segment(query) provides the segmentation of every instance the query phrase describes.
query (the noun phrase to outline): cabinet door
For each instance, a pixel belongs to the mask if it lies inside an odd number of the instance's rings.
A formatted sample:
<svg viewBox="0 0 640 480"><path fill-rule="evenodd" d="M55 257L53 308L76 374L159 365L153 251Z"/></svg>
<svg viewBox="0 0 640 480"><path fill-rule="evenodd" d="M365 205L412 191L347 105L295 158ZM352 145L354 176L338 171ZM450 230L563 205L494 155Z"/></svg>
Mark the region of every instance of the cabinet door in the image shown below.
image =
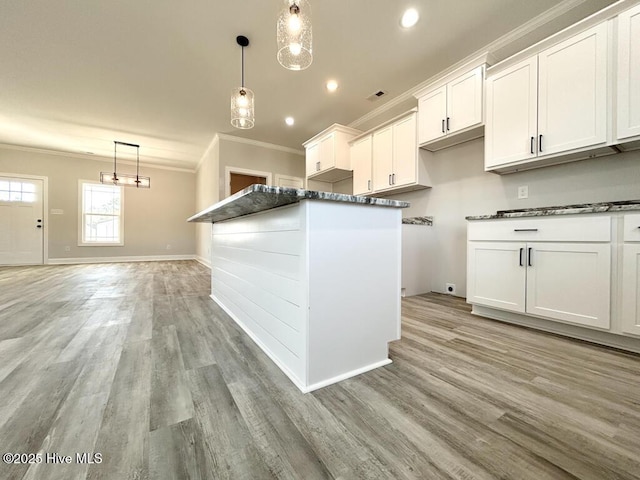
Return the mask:
<svg viewBox="0 0 640 480"><path fill-rule="evenodd" d="M606 142L607 108L607 26L606 21L539 54L538 152L538 156L556 153Z"/></svg>
<svg viewBox="0 0 640 480"><path fill-rule="evenodd" d="M375 191L379 190L391 188L392 163L393 153L393 135L392 126L391 125L373 134L372 145L373 171L373 187Z"/></svg>
<svg viewBox="0 0 640 480"><path fill-rule="evenodd" d="M640 135L640 77L640 5L639 5L619 15L618 19L618 76L617 121L617 139L624 139Z"/></svg>
<svg viewBox="0 0 640 480"><path fill-rule="evenodd" d="M446 135L447 98L446 100L447 89L445 85L440 88L427 94L419 99L418 106L419 123L418 138L419 144L423 144Z"/></svg>
<svg viewBox="0 0 640 480"><path fill-rule="evenodd" d="M447 92L446 96L447 100L447 119L446 126L447 134L456 132L482 123L483 119L482 114L483 98L482 94L483 90L483 67L479 67L466 74L461 76L447 84Z"/></svg>
<svg viewBox="0 0 640 480"><path fill-rule="evenodd" d="M309 145L306 149L305 157L306 171L306 175L307 177L315 173L319 170L320 146L319 142L312 145Z"/></svg>
<svg viewBox="0 0 640 480"><path fill-rule="evenodd" d="M400 186L415 183L417 172L417 158L418 152L416 128L416 115L411 115L393 124L393 163L392 182L393 186Z"/></svg>
<svg viewBox="0 0 640 480"><path fill-rule="evenodd" d="M322 171L335 166L335 135L336 134L332 133L323 138L319 142L319 170Z"/></svg>
<svg viewBox="0 0 640 480"><path fill-rule="evenodd" d="M623 246L622 289L622 308L621 312L622 324L622 330L626 333L640 335L640 244L626 244Z"/></svg>
<svg viewBox="0 0 640 480"><path fill-rule="evenodd" d="M467 299L469 303L487 306L521 313L525 313L526 269L524 261L526 244L511 242L468 242L467 277Z"/></svg>
<svg viewBox="0 0 640 480"><path fill-rule="evenodd" d="M487 101L486 106L485 139L485 169L490 170L494 167L529 158L534 158L536 154L537 122L537 57L533 57L511 67L488 78L486 84Z"/></svg>
<svg viewBox="0 0 640 480"><path fill-rule="evenodd" d="M350 147L351 162L353 170L353 194L356 195L371 193L372 189L372 136L370 135L359 140Z"/></svg>
<svg viewBox="0 0 640 480"><path fill-rule="evenodd" d="M609 329L610 325L610 266L611 248L609 244L563 243L532 243L527 245L527 305L526 312L532 314L582 325Z"/></svg>

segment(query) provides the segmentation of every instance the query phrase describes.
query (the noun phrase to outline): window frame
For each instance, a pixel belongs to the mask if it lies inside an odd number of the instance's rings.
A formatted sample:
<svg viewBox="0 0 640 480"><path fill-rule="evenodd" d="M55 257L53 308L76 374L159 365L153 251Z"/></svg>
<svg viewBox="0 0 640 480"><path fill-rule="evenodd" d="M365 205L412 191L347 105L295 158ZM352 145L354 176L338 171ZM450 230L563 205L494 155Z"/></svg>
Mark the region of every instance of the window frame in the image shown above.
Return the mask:
<svg viewBox="0 0 640 480"><path fill-rule="evenodd" d="M112 246L124 246L124 187L122 186L105 185L98 181L79 179L78 184L78 246L95 246L99 247ZM117 188L120 194L120 211L119 215L105 215L108 216L115 216L119 217L119 225L120 233L118 242L90 242L85 241L84 229L85 225L84 218L85 213L83 208L84 202L84 184L94 184L107 186Z"/></svg>

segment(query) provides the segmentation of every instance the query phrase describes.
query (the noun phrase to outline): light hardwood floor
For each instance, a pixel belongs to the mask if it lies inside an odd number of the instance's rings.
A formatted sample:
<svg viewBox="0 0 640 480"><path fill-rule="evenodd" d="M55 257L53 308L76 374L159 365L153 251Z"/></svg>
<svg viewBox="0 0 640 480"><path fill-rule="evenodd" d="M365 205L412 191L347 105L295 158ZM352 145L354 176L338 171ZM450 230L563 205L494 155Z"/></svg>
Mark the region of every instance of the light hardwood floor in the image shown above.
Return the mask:
<svg viewBox="0 0 640 480"><path fill-rule="evenodd" d="M147 263L0 268L0 450L11 453L72 455L71 463L0 464L0 479L294 479L336 478L343 479L627 479L640 478L640 356L471 316L464 300L433 294L404 299L402 340L391 345L393 364L304 396L209 297L209 270L194 262ZM102 463L77 464L75 453L101 453Z"/></svg>

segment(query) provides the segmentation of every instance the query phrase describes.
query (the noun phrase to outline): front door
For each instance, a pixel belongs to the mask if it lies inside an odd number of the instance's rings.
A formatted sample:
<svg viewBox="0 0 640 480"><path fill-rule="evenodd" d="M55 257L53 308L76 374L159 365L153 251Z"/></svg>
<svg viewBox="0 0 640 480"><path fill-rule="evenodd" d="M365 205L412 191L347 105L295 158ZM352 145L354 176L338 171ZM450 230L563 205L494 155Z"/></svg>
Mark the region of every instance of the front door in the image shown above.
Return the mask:
<svg viewBox="0 0 640 480"><path fill-rule="evenodd" d="M43 264L43 257L44 220L43 213L43 180L36 179L0 176L0 265L10 265Z"/></svg>

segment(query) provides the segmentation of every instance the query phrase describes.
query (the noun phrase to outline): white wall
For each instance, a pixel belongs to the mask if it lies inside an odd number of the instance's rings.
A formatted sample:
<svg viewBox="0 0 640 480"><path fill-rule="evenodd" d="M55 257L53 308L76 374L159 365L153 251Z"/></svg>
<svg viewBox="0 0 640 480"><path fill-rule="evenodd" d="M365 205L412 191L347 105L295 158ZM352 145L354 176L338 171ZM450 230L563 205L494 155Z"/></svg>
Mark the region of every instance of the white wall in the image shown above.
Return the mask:
<svg viewBox="0 0 640 480"><path fill-rule="evenodd" d="M220 160L219 156L219 141L217 135L200 161L196 173L196 196L195 194L196 211L199 212L213 204L217 203L220 198L218 173ZM210 266L211 244L211 223L196 223L196 253L198 260L206 265Z"/></svg>
<svg viewBox="0 0 640 480"><path fill-rule="evenodd" d="M429 215L434 217L433 230L433 242L436 254L432 258L432 291L444 292L445 283L455 283L458 296L466 296L466 216L494 213L498 210L571 204L640 199L640 151L628 152L601 158L586 160L505 175L498 175L484 172L484 139L478 139L428 155L426 162L433 184L432 189L395 195L388 198L410 201L412 206L403 211L403 217ZM517 200L517 188L522 185L529 186L529 199Z"/></svg>
<svg viewBox="0 0 640 480"><path fill-rule="evenodd" d="M124 246L78 246L78 214L79 209L78 180L99 180L100 171L111 171L113 164L109 161L101 161L93 158L0 147L0 172L6 173L36 175L48 177L48 208L64 211L63 215L49 215L47 225L49 258L59 260L85 258L164 256L170 255L191 256L195 255L195 226L185 221L195 211L194 191L195 175L190 172L153 168L141 166L141 174L151 178L151 189L124 188ZM121 172L135 172L135 166L122 165Z"/></svg>
<svg viewBox="0 0 640 480"><path fill-rule="evenodd" d="M225 167L234 167L244 170L251 170L271 173L274 180L276 174L305 178L304 156L287 149L274 146L258 145L240 140L229 139L226 135L220 138L216 135L209 148L201 160L196 173L196 209L194 213L202 210L216 203L225 197ZM196 227L196 253L199 260L210 266L211 230L211 224L202 224L198 223Z"/></svg>

